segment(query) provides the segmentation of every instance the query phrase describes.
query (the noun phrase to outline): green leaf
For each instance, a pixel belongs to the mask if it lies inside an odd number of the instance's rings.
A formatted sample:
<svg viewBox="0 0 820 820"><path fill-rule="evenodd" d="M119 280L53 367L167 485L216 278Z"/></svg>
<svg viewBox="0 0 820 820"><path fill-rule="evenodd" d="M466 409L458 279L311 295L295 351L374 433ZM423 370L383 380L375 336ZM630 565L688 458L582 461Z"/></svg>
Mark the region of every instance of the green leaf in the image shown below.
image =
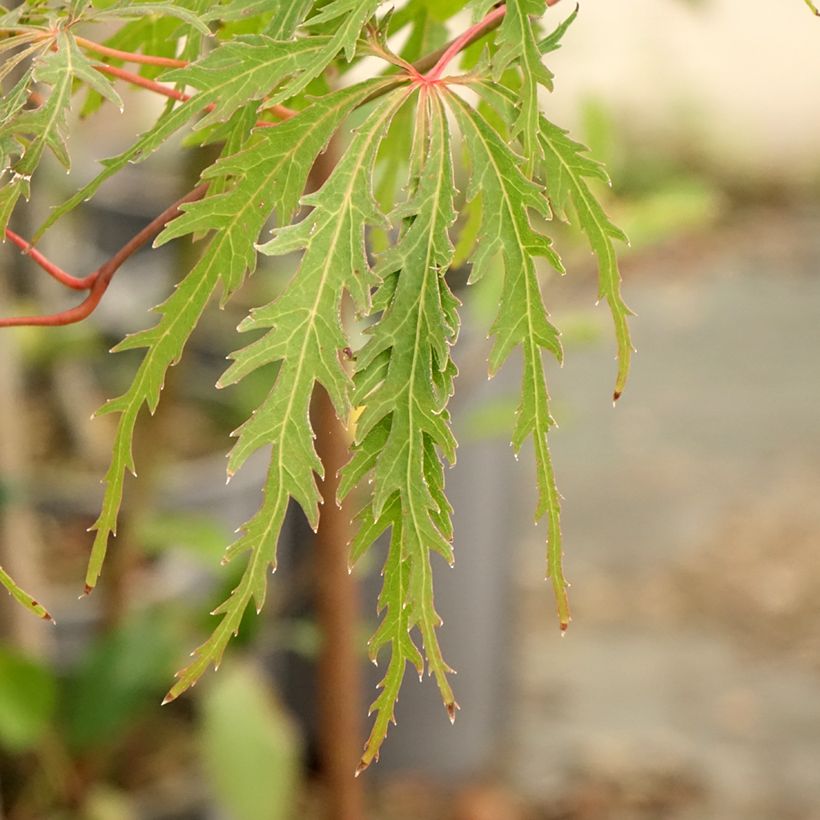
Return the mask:
<svg viewBox="0 0 820 820"><path fill-rule="evenodd" d="M500 47L493 60L494 77L497 81L507 68L514 62L518 64L523 82L517 117L514 124L514 135L521 134L528 171L532 171L540 151L538 139L538 119L539 115L538 88L540 84L550 91L553 87L553 75L543 63L537 35L531 15L542 15L544 11L544 0L508 0L505 14L498 36Z"/></svg>
<svg viewBox="0 0 820 820"><path fill-rule="evenodd" d="M19 603L33 614L39 618L53 622L53 618L46 609L34 598L28 593L19 587L10 575L0 566L0 584L5 587L9 594Z"/></svg>
<svg viewBox="0 0 820 820"><path fill-rule="evenodd" d="M204 14L204 19L220 23L245 22L260 17L269 18L258 22L260 32L278 40L286 40L292 37L313 5L312 0L294 0L284 3L279 0L231 0L220 5L216 5Z"/></svg>
<svg viewBox="0 0 820 820"><path fill-rule="evenodd" d="M161 79L195 86L200 90L187 101L163 114L152 128L146 132L127 150L115 157L103 160L103 171L63 204L56 208L35 234L34 241L61 217L94 194L103 182L128 165L143 161L197 114L212 105L213 109L196 124L198 129L227 120L248 101L260 100L283 80L298 70L301 62L323 49L326 37L281 43L259 35L250 35L227 42L189 66L166 73Z"/></svg>
<svg viewBox="0 0 820 820"><path fill-rule="evenodd" d="M569 28L574 22L577 17L580 8L577 3L575 7L568 17L564 20L548 35L539 42L539 49L542 54L553 52L559 49L561 46L563 38Z"/></svg>
<svg viewBox="0 0 820 820"><path fill-rule="evenodd" d="M280 42L263 35L243 35L226 42L200 60L184 68L175 69L161 76L164 81L190 85L200 90L191 101L198 101L201 109L214 102L217 106L197 123L197 128L203 128L212 123L225 120L247 101L266 97L266 104L271 105L293 95L284 90L271 92L285 79L294 75L301 78L306 66L327 48L328 37L314 37L298 40Z"/></svg>
<svg viewBox="0 0 820 820"><path fill-rule="evenodd" d="M348 417L350 380L338 358L348 343L340 324L340 303L344 290L350 292L361 311L367 307L371 277L364 247L365 226L383 221L372 195L371 181L376 152L390 120L406 99L408 91L399 89L389 93L374 106L321 190L302 199L314 208L302 222L278 230L274 239L259 248L262 252L278 255L305 248L301 263L292 281L276 301L251 313L239 330L269 329L262 337L232 356L234 362L219 382L221 387L233 383L265 364L279 364L273 387L249 420L236 431L238 440L229 457L229 475L239 468L253 451L269 443L273 448L261 509L245 524L242 536L228 549L225 560L249 551L250 559L238 586L213 614L224 616L209 639L195 651L195 660L181 672L165 700L171 700L193 685L210 665L217 666L248 605L254 600L258 612L264 604L267 568L275 565L275 548L290 498L297 500L313 526L317 526L319 497L314 474L322 475L322 465L315 451L307 412L315 383L326 388L341 419Z"/></svg>
<svg viewBox="0 0 820 820"><path fill-rule="evenodd" d="M221 160L202 174L206 180L228 177L235 181L232 187L202 201L184 206L184 213L169 224L155 242L160 245L173 238L200 231L216 231L198 263L158 309L163 316L156 326L126 338L114 350L148 348L135 377L126 393L104 405L99 414L120 413L110 467L105 477L105 491L100 515L92 528L96 533L86 579L88 587L96 586L111 534L116 534L117 518L122 499L125 471L134 472L132 442L136 420L144 404L152 414L158 405L167 370L179 361L186 343L217 286L221 281L225 298L239 286L247 273L256 267L255 241L272 211L285 221L291 218L313 162L343 118L377 88L390 84L383 80L364 83L319 100L297 116L271 129L260 129L259 141L235 155Z"/></svg>
<svg viewBox="0 0 820 820"><path fill-rule="evenodd" d="M274 8L274 13L269 23L265 29L264 33L276 39L284 40L292 37L309 12L313 4L312 0L292 0L288 3L282 3L276 0L272 4L269 0L268 6Z"/></svg>
<svg viewBox="0 0 820 820"><path fill-rule="evenodd" d="M458 708L447 677L451 670L444 661L435 631L442 622L434 607L430 552L436 551L452 564L450 508L443 491L444 479L438 451L451 463L455 461L455 446L446 409L456 370L449 353L458 331L457 301L443 279L454 253L448 232L455 219L453 204L454 183L447 120L438 93L421 92L414 116L416 128L410 198L393 212L394 220L404 220L405 229L399 242L381 256L376 272L384 282L374 298L374 307L383 311L380 321L370 331L371 337L358 356L354 403L364 408L357 422L355 452L343 478L339 494L344 495L372 467L374 487L367 510L360 516L360 534L352 549L356 559L379 532L392 524L392 537L379 605L385 616L370 643L370 655L375 661L382 647L390 646L390 661L381 692L370 710L378 713L359 768L363 770L376 758L386 734L407 662L421 671L423 662L408 631L417 628L422 638L428 670L435 678L451 720Z"/></svg>
<svg viewBox="0 0 820 820"><path fill-rule="evenodd" d="M217 801L231 816L245 820L286 820L293 817L293 807L296 800L301 761L299 737L288 715L272 695L270 684L249 664L238 664L219 676L208 688L203 699L200 735L203 763L211 789Z"/></svg>
<svg viewBox="0 0 820 820"><path fill-rule="evenodd" d="M67 147L67 114L70 107L71 91L77 52L71 48L72 40L69 34L62 32L54 39L58 50L47 52L34 66L30 74L31 82L38 82L49 86L51 90L45 102L36 109L17 109L14 116L0 126L0 141L12 137L22 145L19 159L5 172L8 178L0 189L0 232L5 228L18 199L22 196L28 199L30 192L30 180L40 163L47 147L67 169L70 163Z"/></svg>
<svg viewBox="0 0 820 820"><path fill-rule="evenodd" d="M294 97L302 91L329 66L343 50L349 63L355 55L357 41L363 27L372 18L382 0L332 0L315 15L306 22L307 26L317 26L331 22L335 23L327 37L310 36L305 42L310 42L318 46L300 62L298 73L270 98L270 104L275 104Z"/></svg>
<svg viewBox="0 0 820 820"><path fill-rule="evenodd" d="M48 668L26 657L4 648L0 648L0 744L7 750L18 753L33 748L49 727L55 710L57 690L57 683Z"/></svg>
<svg viewBox="0 0 820 820"><path fill-rule="evenodd" d="M567 133L539 115L539 136L542 154L537 167L546 184L552 209L559 217L569 220L570 206L575 213L578 226L587 236L599 266L599 298L605 298L613 315L618 353L618 368L613 398L617 401L626 385L633 348L627 319L634 313L624 303L621 293L621 279L613 240L628 242L626 235L610 221L588 184L588 178L609 185L609 178L602 164L587 156L586 147L572 140ZM516 95L500 86L490 85L484 80L471 80L469 84L495 105L502 108L514 104Z"/></svg>
<svg viewBox="0 0 820 820"><path fill-rule="evenodd" d="M619 363L613 397L617 402L626 384L633 349L627 318L633 315L621 296L621 279L613 240L628 242L625 234L611 222L585 180L590 178L609 183L608 177L602 166L585 154L586 148L570 139L565 131L541 116L539 139L543 150L544 174L553 208L561 215L567 216L570 202L574 209L578 226L587 235L590 245L598 260L599 274L599 298L606 299L611 311L615 327Z"/></svg>
<svg viewBox="0 0 820 820"><path fill-rule="evenodd" d="M15 53L6 55L0 68L0 81L6 78L18 65L39 52L44 52L48 46L38 36L41 32L33 31L25 31L20 34L10 35L5 39L0 41L0 54L4 54L15 49L21 49ZM32 80L32 71L24 73L23 84L27 89ZM5 94L2 102L4 112L3 119L4 123L8 115L5 102Z"/></svg>
<svg viewBox="0 0 820 820"><path fill-rule="evenodd" d="M85 17L90 20L121 19L131 19L137 17L174 17L186 23L202 34L210 36L211 32L202 18L188 9L176 3L144 3L122 2L103 9L95 10Z"/></svg>
<svg viewBox="0 0 820 820"><path fill-rule="evenodd" d="M355 55L357 39L364 25L375 13L382 0L332 0L326 4L312 17L307 22L307 26L316 26L334 21L337 23L336 33L333 38L336 48L336 54L344 48L348 63Z"/></svg>
<svg viewBox="0 0 820 820"><path fill-rule="evenodd" d="M86 591L90 592L96 584L101 571L110 537L116 534L118 513L122 502L125 471L136 475L132 444L136 421L144 404L152 414L158 405L167 370L180 360L186 343L198 322L219 281L221 250L220 243L208 253L178 285L172 295L156 309L162 314L159 322L152 328L127 338L115 350L147 346L147 351L128 390L118 398L109 401L98 411L98 415L117 413L119 417L113 445L112 458L104 479L105 488L100 514L90 529L95 535L86 575ZM236 232L226 231L225 237L237 239Z"/></svg>
<svg viewBox="0 0 820 820"><path fill-rule="evenodd" d="M560 496L557 490L547 439L549 428L553 425L541 354L542 349L548 349L560 362L562 353L557 330L548 321L535 271L533 256L543 256L560 272L563 268L548 238L534 229L529 216L530 209L546 219L549 214L549 206L542 190L521 173L521 161L483 118L459 97L448 91L448 99L469 148L472 165L472 174L468 199L481 192L483 199L481 239L473 259L473 282L482 276L500 255L505 271L504 287L498 314L491 330L495 338L489 361L490 375L494 374L516 346L523 347L522 393L512 443L517 452L529 435L533 438L539 496L535 519L546 514L548 523L547 567L555 593L560 624L564 630L569 622L569 610L562 566L562 541L560 525Z"/></svg>

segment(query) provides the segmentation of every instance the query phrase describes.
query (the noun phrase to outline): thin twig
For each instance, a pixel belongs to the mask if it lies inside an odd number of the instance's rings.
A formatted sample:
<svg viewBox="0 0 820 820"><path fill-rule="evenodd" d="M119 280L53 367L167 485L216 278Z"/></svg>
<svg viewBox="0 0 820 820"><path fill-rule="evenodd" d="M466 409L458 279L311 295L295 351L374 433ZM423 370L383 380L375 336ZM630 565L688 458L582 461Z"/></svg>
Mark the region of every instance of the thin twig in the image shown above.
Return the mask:
<svg viewBox="0 0 820 820"><path fill-rule="evenodd" d="M0 327L23 326L59 326L71 324L81 321L91 314L98 305L116 272L129 257L161 231L163 227L180 213L180 205L201 199L207 191L208 183L202 183L161 213L131 239L115 254L94 272L84 279L75 281L90 281L88 297L77 306L55 314L19 317L0 318ZM24 247L28 247L24 240L18 237Z"/></svg>
<svg viewBox="0 0 820 820"><path fill-rule="evenodd" d="M113 76L123 80L129 83L181 102L187 101L190 96L176 89L166 86L128 70L106 64L97 64L93 66L99 72Z"/></svg>
<svg viewBox="0 0 820 820"><path fill-rule="evenodd" d="M67 287L76 290L87 290L92 286L96 273L80 279L71 275L49 260L39 251L32 247L28 241L6 227L5 234L24 254L29 256L44 270L55 279Z"/></svg>
<svg viewBox="0 0 820 820"><path fill-rule="evenodd" d="M506 12L506 5L500 5L488 13L487 17L471 28L473 32L471 37L462 42L457 52L448 57L448 61L458 53L484 37L500 26ZM460 35L441 48L421 58L412 64L414 68L419 74L425 74L435 67L442 58L452 47L458 41L464 36ZM557 4L560 0L545 0L545 6L550 7ZM492 16L493 20L489 24L485 25L487 18Z"/></svg>
<svg viewBox="0 0 820 820"><path fill-rule="evenodd" d="M122 61L159 66L182 68L188 65L188 61L164 57L143 54L116 49L80 36L75 36L75 40L78 45L90 51Z"/></svg>

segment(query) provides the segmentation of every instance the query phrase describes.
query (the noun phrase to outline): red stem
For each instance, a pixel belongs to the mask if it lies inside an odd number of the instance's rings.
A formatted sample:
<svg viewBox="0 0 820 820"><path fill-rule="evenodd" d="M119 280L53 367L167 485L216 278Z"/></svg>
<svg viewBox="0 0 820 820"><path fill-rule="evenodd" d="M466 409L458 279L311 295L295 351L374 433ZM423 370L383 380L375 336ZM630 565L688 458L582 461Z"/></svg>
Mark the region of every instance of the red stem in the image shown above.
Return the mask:
<svg viewBox="0 0 820 820"><path fill-rule="evenodd" d="M96 274L92 274L82 279L77 278L69 274L46 258L43 254L31 246L29 242L6 227L5 234L24 254L29 256L44 270L55 279L71 289L80 290L88 290L93 284Z"/></svg>
<svg viewBox="0 0 820 820"><path fill-rule="evenodd" d="M130 83L154 92L179 101L184 102L190 98L189 95L177 90L163 85L157 82L130 71L105 64L98 64L93 67L101 72L118 78Z"/></svg>
<svg viewBox="0 0 820 820"><path fill-rule="evenodd" d="M474 42L484 36L499 25L506 13L506 5L502 4L492 10L483 19L466 30L449 44L433 66L423 77L426 84L431 84L439 81L443 72L449 63L462 51ZM545 0L545 6L550 7L557 4L560 0Z"/></svg>
<svg viewBox="0 0 820 820"><path fill-rule="evenodd" d="M86 299L77 306L55 314L20 317L0 318L0 327L23 326L60 326L76 323L88 317L98 305L113 277L122 264L141 247L156 235L165 225L179 214L181 204L201 199L207 191L208 184L204 182L166 209L130 240L113 256L95 271L83 280L68 277L75 282L84 281L91 283L84 288L90 291ZM28 249L28 244L20 237L10 237L14 243ZM51 274L56 267L49 262ZM37 263L45 267L38 258ZM41 254L41 260L48 262ZM30 253L39 253L31 249ZM69 275L61 271L65 277Z"/></svg>
<svg viewBox="0 0 820 820"><path fill-rule="evenodd" d="M77 44L88 50L122 61L159 66L183 68L188 65L188 61L124 51L112 48L80 36L74 36Z"/></svg>
<svg viewBox="0 0 820 820"><path fill-rule="evenodd" d="M425 76L427 82L434 82L440 79L442 73L449 63L465 48L474 41L485 34L487 30L497 25L506 13L506 5L501 5L490 12L480 21L467 29L462 34L452 41L434 66Z"/></svg>
<svg viewBox="0 0 820 820"><path fill-rule="evenodd" d="M185 102L191 99L190 95L147 78L128 70L104 64L100 64L93 66L99 71L154 92L181 102ZM281 119L287 119L296 115L296 111L281 105L274 105L264 110L270 111ZM255 127L268 127L275 123L260 120L255 123ZM211 103L203 109L210 112L216 108L216 103Z"/></svg>

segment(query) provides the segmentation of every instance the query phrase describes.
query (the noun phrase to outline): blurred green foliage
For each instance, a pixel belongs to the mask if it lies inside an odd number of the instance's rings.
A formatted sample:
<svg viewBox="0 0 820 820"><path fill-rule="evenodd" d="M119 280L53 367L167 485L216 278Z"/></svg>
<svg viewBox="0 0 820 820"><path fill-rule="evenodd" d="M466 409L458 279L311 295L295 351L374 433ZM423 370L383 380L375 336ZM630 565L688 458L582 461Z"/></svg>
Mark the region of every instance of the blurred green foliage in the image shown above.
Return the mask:
<svg viewBox="0 0 820 820"><path fill-rule="evenodd" d="M208 683L202 703L202 723L199 735L203 761L209 782L219 803L227 810L228 816L242 820L281 820L293 816L300 776L300 748L298 735L290 720L276 700L267 682L252 665L235 662Z"/></svg>
<svg viewBox="0 0 820 820"><path fill-rule="evenodd" d="M95 643L68 679L63 690L62 718L66 741L72 749L81 750L100 744L107 744L120 735L128 723L139 719L143 710L160 699L166 682L178 657L179 641L174 639L174 621L155 611L141 614Z"/></svg>
<svg viewBox="0 0 820 820"><path fill-rule="evenodd" d="M6 647L0 647L0 744L9 751L18 752L30 749L40 740L52 721L57 700L57 682L51 671L43 665Z"/></svg>

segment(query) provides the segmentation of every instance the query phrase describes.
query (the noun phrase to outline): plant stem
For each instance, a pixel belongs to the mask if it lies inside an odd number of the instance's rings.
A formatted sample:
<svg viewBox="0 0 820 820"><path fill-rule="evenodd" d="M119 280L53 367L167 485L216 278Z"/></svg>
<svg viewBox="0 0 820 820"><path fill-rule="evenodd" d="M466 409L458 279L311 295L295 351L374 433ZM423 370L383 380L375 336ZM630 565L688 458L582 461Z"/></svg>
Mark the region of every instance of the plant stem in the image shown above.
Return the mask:
<svg viewBox="0 0 820 820"><path fill-rule="evenodd" d="M322 486L323 505L314 544L314 582L316 614L322 637L317 673L319 741L319 754L326 792L325 820L363 820L363 783L353 777L361 741L360 711L362 686L360 660L357 650L358 603L356 582L349 572L350 511L337 505L338 474L350 455L345 431L325 390L317 387L312 398L312 416L316 433L316 449L324 468L325 477ZM319 189L331 174L339 157L333 139L327 150L317 158L311 173L310 188Z"/></svg>
<svg viewBox="0 0 820 820"><path fill-rule="evenodd" d="M93 66L99 72L113 76L132 84L184 103L190 96L176 89L169 87L138 74L121 68L105 64L97 64Z"/></svg>
<svg viewBox="0 0 820 820"><path fill-rule="evenodd" d="M324 502L314 545L314 580L316 616L321 632L321 644L317 672L319 755L325 790L325 820L363 820L363 788L361 779L353 778L362 739L360 720L362 683L357 641L358 607L356 582L349 572L350 513L336 504L337 474L349 457L346 434L325 391L317 388L313 398L313 415L317 438L316 449L324 467L325 477L322 487Z"/></svg>
<svg viewBox="0 0 820 820"><path fill-rule="evenodd" d="M446 67L463 49L498 26L506 13L506 6L502 5L494 9L480 21L469 28L452 41L432 68L425 76L429 82L438 80Z"/></svg>
<svg viewBox="0 0 820 820"><path fill-rule="evenodd" d="M188 65L188 61L124 51L112 48L80 36L75 36L75 40L78 45L90 51L122 61L159 66L180 68Z"/></svg>
<svg viewBox="0 0 820 820"><path fill-rule="evenodd" d="M435 68L445 55L453 48L454 44L460 41L460 46L447 57L447 64L458 53L496 29L501 23L506 12L506 5L500 5L494 9L481 21L467 30L473 32L469 38L465 37L466 32L460 35L441 48L417 60L413 65L414 69L421 74L426 74ZM560 0L545 0L546 8L557 4ZM493 18L488 24L487 19L491 17Z"/></svg>
<svg viewBox="0 0 820 820"><path fill-rule="evenodd" d="M152 80L130 71L105 64L98 64L93 67L102 73L116 77L132 84L181 102L185 102L191 99L190 95ZM283 120L293 116L298 112L283 105L273 105L265 109L271 112ZM277 124L260 120L255 123L255 127L268 127ZM209 112L217 108L215 102L205 106L203 110Z"/></svg>
<svg viewBox="0 0 820 820"><path fill-rule="evenodd" d="M94 272L84 279L75 281L91 282L85 289L91 290L83 302L74 307L56 314L21 317L0 318L0 327L21 326L60 326L78 322L90 315L97 306L116 272L127 259L162 230L165 225L178 215L182 204L200 199L206 194L208 183L203 183L170 206L133 237L108 260ZM18 236L23 247L28 248L28 244ZM53 263L47 263L54 269Z"/></svg>
<svg viewBox="0 0 820 820"><path fill-rule="evenodd" d="M19 247L24 254L29 256L44 270L55 279L67 287L76 290L88 290L96 277L95 273L81 279L72 276L50 261L39 251L34 248L23 238L6 227L5 232L6 237Z"/></svg>

